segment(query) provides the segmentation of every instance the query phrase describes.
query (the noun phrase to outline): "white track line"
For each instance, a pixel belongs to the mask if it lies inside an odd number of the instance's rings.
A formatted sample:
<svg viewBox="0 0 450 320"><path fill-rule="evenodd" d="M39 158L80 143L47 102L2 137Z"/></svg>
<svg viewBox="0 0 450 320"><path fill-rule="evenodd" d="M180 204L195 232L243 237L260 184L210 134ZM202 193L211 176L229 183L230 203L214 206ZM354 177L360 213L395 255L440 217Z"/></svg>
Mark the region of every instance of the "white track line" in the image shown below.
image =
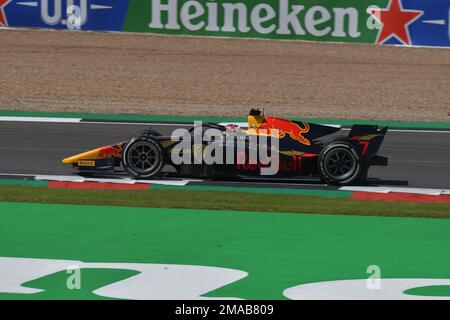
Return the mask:
<svg viewBox="0 0 450 320"><path fill-rule="evenodd" d="M351 191L369 192L378 193L391 193L389 192L398 193L411 193L415 194L434 195L450 194L450 189L439 189L419 188L397 187L388 187L384 186L374 187L362 187L364 186L359 187L355 186L356 187L351 187L342 187L338 190Z"/></svg>
<svg viewBox="0 0 450 320"><path fill-rule="evenodd" d="M220 122L217 124L224 126L230 125L232 124L236 125L240 128L248 127L248 123L246 122Z"/></svg>
<svg viewBox="0 0 450 320"><path fill-rule="evenodd" d="M194 124L180 123L158 123L150 122L146 123L138 122L135 123L131 122L105 122L87 121L83 121L79 123L82 124L92 124L113 125L140 125L149 127L150 126L179 126L192 127L193 125Z"/></svg>
<svg viewBox="0 0 450 320"><path fill-rule="evenodd" d="M111 121L113 122L99 121L82 121L82 118L64 118L42 117L20 117L0 116L0 121L7 122L27 122L50 123L64 123L87 124L115 125L132 125L153 126L151 125L158 126L171 126L175 125L180 126L192 126L192 124L179 123L165 123L149 122L145 123L141 122L117 122Z"/></svg>
<svg viewBox="0 0 450 320"><path fill-rule="evenodd" d="M109 183L132 184L137 184L141 183L148 184L171 185L176 186L182 186L187 185L191 181L199 181L197 180L184 180L186 179L178 180L137 180L129 178L118 178L114 179L104 178L86 178L81 176L59 175L52 175L20 174L0 173L0 176L27 176L34 177L34 180L45 181L50 181L73 182L92 182Z"/></svg>
<svg viewBox="0 0 450 320"><path fill-rule="evenodd" d="M161 185L180 186L184 186L188 184L191 180L150 180L140 180L137 182L141 183L156 184Z"/></svg>
<svg viewBox="0 0 450 320"><path fill-rule="evenodd" d="M423 133L450 133L450 128L446 128L441 130L436 130L418 129L408 129L404 128L406 129L388 129L388 132L407 132L414 133L418 132ZM350 128L343 128L341 130L345 131L349 131L352 129Z"/></svg>
<svg viewBox="0 0 450 320"><path fill-rule="evenodd" d="M11 122L30 122L53 123L64 123L87 124L112 125L126 125L149 126L184 126L189 127L193 125L190 123L176 123L148 122L144 123L140 122L120 122L110 121L112 122L104 121L82 121L82 118L67 118L45 117L22 117L4 116L0 116L0 121ZM450 129L445 128L441 130L413 129L406 129L389 129L389 132L408 132L413 133L417 132L424 133L450 133ZM247 122L219 122L220 125L236 124L240 127L247 127ZM326 124L321 124L323 125L337 128L341 128L341 130L347 131L351 128L344 128L340 125Z"/></svg>
<svg viewBox="0 0 450 320"><path fill-rule="evenodd" d="M142 183L141 181L137 181L132 179L127 178L121 179L117 179L99 178L85 178L83 182L91 182L110 183L131 184Z"/></svg>
<svg viewBox="0 0 450 320"><path fill-rule="evenodd" d="M163 179L159 180L137 180L129 178L122 178L120 177L116 179L100 178L87 178L79 176L61 175L12 174L10 173L0 173L0 176L21 176L34 177L35 180L46 181L81 182L107 182L127 184L134 184L139 183L164 185L181 186L187 185L190 181L203 181L198 179L166 180ZM405 187L375 186L345 186L338 189L344 191L357 191L379 193L386 193L395 192L431 195L450 195L450 189L415 188ZM284 183L283 186L289 185L298 186L327 186L323 184L316 184L314 185L298 183ZM273 184L273 182L259 182L255 182L260 185ZM236 183L231 181L227 184ZM222 182L226 184L228 182Z"/></svg>
<svg viewBox="0 0 450 320"><path fill-rule="evenodd" d="M360 187L340 187L339 190L346 191L357 191L364 192L383 193L389 193L390 189L389 187L366 187L362 186Z"/></svg>
<svg viewBox="0 0 450 320"><path fill-rule="evenodd" d="M41 122L62 123L79 123L83 119L79 118L64 118L42 117L20 117L4 116L0 116L0 121L15 122Z"/></svg>
<svg viewBox="0 0 450 320"><path fill-rule="evenodd" d="M232 124L234 124L241 128L248 127L248 123L246 122L220 122L219 125L226 126ZM337 128L339 128L343 127L341 125L327 124L323 124L321 125Z"/></svg>
<svg viewBox="0 0 450 320"><path fill-rule="evenodd" d="M50 175L35 175L34 178L35 180L54 181L76 182L83 182L86 180L82 177L78 176L68 176Z"/></svg>

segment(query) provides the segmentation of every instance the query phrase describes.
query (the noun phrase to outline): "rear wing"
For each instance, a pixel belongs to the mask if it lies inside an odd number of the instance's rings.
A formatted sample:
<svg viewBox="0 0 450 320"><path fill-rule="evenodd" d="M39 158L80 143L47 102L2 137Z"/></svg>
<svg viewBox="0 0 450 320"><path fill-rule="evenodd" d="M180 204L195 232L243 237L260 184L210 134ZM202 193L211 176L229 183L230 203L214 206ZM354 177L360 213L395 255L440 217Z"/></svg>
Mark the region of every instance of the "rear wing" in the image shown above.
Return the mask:
<svg viewBox="0 0 450 320"><path fill-rule="evenodd" d="M355 141L359 146L360 153L367 163L371 165L377 165L386 166L388 162L387 158L379 156L377 154L386 134L388 130L388 127L384 127L380 129L377 125L353 125L349 134L348 137L351 141Z"/></svg>

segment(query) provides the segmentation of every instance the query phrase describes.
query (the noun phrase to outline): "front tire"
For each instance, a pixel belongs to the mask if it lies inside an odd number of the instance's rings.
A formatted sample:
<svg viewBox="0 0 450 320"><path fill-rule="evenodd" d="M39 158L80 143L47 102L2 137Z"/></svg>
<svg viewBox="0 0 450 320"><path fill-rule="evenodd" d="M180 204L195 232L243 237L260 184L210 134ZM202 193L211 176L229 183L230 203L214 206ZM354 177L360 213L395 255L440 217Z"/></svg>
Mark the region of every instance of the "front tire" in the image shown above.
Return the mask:
<svg viewBox="0 0 450 320"><path fill-rule="evenodd" d="M162 149L158 141L150 136L136 136L129 141L122 152L122 164L124 168L129 174L135 178L150 178L156 176L162 169L164 163Z"/></svg>
<svg viewBox="0 0 450 320"><path fill-rule="evenodd" d="M348 185L358 180L362 171L361 159L355 148L350 143L342 141L333 141L326 145L319 155L319 170L321 177L326 183L336 185Z"/></svg>

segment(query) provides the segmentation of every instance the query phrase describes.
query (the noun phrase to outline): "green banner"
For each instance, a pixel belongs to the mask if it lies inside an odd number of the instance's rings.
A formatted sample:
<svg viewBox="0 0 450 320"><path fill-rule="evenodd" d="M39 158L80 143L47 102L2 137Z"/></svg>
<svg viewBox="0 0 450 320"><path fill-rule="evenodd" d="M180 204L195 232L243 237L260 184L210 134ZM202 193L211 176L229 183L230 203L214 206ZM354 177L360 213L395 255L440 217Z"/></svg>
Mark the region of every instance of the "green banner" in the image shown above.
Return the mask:
<svg viewBox="0 0 450 320"><path fill-rule="evenodd" d="M144 1L131 1L123 30L131 32L146 32L166 34L178 34L211 36L309 40L313 41L360 42L374 43L378 33L377 23L373 16L367 12L368 9L375 1L356 1L352 0L334 1L306 0L273 0L251 1L221 0L217 1L199 0L186 1L180 0L156 0ZM386 6L388 0L376 1L378 6Z"/></svg>
<svg viewBox="0 0 450 320"><path fill-rule="evenodd" d="M95 4L88 5L87 0L78 1L76 6L73 2L58 0L44 0L31 3L18 0L0 1L0 27L24 27L79 30L143 32L148 33L180 35L277 39L317 41L374 43L378 44L450 47L450 28L448 22L450 18L450 0L266 0L241 1L237 0L96 0Z"/></svg>

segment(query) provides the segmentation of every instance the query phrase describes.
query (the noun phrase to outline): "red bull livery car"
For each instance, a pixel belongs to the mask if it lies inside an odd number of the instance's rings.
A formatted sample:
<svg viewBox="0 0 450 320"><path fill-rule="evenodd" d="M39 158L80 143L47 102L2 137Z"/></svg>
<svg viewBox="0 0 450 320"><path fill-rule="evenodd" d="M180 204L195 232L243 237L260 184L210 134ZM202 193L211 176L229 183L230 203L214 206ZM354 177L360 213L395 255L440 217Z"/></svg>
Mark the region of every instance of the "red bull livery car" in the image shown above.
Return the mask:
<svg viewBox="0 0 450 320"><path fill-rule="evenodd" d="M137 179L144 179L170 176L212 179L271 178L304 178L316 177L329 184L346 185L366 179L369 168L374 165L387 166L387 158L377 155L388 129L370 125L354 125L347 136L334 134L341 128L329 126L265 116L259 109L252 109L248 117L248 125L240 127L232 124L222 125L213 123L195 124L190 130L180 129L169 136L162 135L150 129L138 132L127 141L113 145L106 146L63 159L63 163L70 164L81 173L125 172Z"/></svg>

